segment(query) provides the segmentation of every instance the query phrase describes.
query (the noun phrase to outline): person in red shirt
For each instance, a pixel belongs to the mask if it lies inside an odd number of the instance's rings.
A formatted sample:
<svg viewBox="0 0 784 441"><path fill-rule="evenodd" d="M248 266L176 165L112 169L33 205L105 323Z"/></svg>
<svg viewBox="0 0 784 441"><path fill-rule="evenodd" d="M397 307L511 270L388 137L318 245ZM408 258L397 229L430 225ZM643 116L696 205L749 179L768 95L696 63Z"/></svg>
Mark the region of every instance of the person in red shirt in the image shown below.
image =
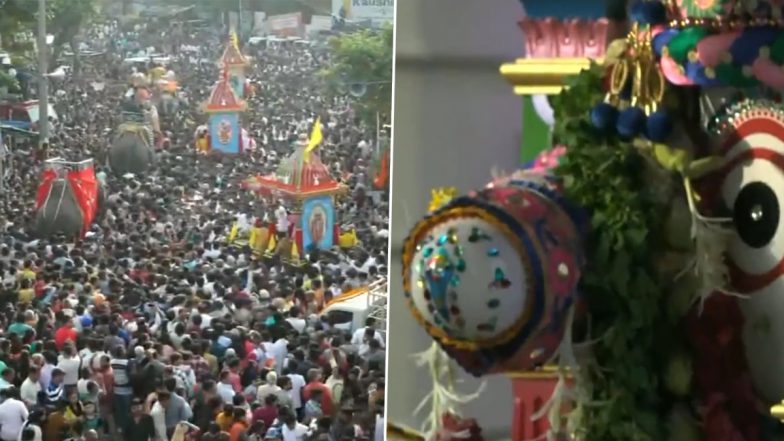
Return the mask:
<svg viewBox="0 0 784 441"><path fill-rule="evenodd" d="M56 330L55 335L55 343L58 350L62 351L64 346L66 342L70 341L75 344L77 340L77 332L73 327L73 323L71 320L67 320L61 327Z"/></svg>
<svg viewBox="0 0 784 441"><path fill-rule="evenodd" d="M255 410L252 415L252 422L262 421L266 427L272 427L273 422L278 418L279 414L277 403L278 402L277 395L273 394L269 394L264 397L264 404Z"/></svg>
<svg viewBox="0 0 784 441"><path fill-rule="evenodd" d="M333 406L331 392L329 388L322 381L322 373L317 369L312 369L307 372L308 384L303 389L303 398L306 402L310 397L312 391L317 389L322 391L321 402L321 406L324 416L333 416Z"/></svg>
<svg viewBox="0 0 784 441"><path fill-rule="evenodd" d="M229 361L228 366L229 380L236 394L242 393L243 389L241 382L241 378L239 374L240 365L240 361L238 358L234 358Z"/></svg>

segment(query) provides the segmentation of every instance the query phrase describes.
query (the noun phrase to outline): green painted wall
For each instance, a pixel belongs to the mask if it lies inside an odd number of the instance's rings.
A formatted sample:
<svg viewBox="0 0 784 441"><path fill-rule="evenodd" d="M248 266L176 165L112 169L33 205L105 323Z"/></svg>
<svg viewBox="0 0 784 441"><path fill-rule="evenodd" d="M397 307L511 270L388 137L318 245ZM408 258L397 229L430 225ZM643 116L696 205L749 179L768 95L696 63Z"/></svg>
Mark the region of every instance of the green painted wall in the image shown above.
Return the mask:
<svg viewBox="0 0 784 441"><path fill-rule="evenodd" d="M551 147L551 134L549 126L541 120L534 106L533 101L531 96L522 96L523 105L522 120L521 153L521 164L526 164L535 158L541 152Z"/></svg>

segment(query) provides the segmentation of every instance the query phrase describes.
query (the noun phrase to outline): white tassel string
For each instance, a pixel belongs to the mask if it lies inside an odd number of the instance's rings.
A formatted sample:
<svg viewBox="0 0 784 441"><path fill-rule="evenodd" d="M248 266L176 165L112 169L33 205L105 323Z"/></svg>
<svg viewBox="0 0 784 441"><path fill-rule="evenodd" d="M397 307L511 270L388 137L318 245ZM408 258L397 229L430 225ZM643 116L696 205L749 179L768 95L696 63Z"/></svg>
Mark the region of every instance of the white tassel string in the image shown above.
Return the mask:
<svg viewBox="0 0 784 441"><path fill-rule="evenodd" d="M573 393L572 389L567 385L567 376L569 372L577 373L579 369L577 365L572 342L572 327L574 319L574 306L569 311L566 322L566 328L564 332L564 336L555 355L558 357L558 379L552 395L544 405L530 417L532 422L544 417L546 414L549 422L549 430L544 434L549 441L551 434L558 433L561 429L561 421L564 403L567 400L574 400L576 397Z"/></svg>
<svg viewBox="0 0 784 441"><path fill-rule="evenodd" d="M728 225L732 225L732 218L706 217L699 213L690 179L684 177L684 185L689 209L692 216L692 229L691 234L695 244L695 256L682 272L676 275L676 280L692 270L701 281L696 298L699 302L699 313L702 313L705 301L714 293L719 293L743 298L748 297L727 289L730 284L729 269L724 260L728 249L730 239L733 233L732 229Z"/></svg>
<svg viewBox="0 0 784 441"><path fill-rule="evenodd" d="M425 434L426 439L435 439L439 434L443 435L442 430L442 417L448 413L460 417L459 407L479 397L484 389L483 382L474 394L460 395L454 390L454 386L451 382L451 361L435 341L426 351L412 355L418 367L427 366L432 380L433 388L424 398L414 410L414 414L418 414L429 405L430 409L429 415L420 431ZM470 432L462 431L454 433L449 433L448 437L457 438L465 438L470 437ZM443 383L446 377L446 384Z"/></svg>

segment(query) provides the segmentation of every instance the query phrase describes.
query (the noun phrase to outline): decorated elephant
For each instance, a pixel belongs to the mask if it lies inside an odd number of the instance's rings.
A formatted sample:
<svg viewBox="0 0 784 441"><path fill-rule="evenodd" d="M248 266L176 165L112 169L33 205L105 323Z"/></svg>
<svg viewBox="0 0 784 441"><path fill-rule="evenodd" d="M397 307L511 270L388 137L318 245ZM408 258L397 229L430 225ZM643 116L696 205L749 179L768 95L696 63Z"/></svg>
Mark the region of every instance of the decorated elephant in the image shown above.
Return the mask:
<svg viewBox="0 0 784 441"><path fill-rule="evenodd" d="M570 86L551 99L555 120L551 136L555 144L531 163L490 181L486 187L462 196L436 189L431 212L414 226L403 248L403 279L406 301L413 316L435 341L427 355L435 381L434 402L449 410L460 406L435 360L455 362L473 376L532 372L552 363L559 377L552 395L530 419L549 414L547 438L608 441L647 440L760 441L782 439L782 429L767 410L784 399L784 294L784 243L777 233L782 223L784 112L780 91L784 86L784 9L779 1L648 1L636 2L631 8L632 29L627 38L612 43L601 65L594 64L566 83Z"/></svg>
<svg viewBox="0 0 784 441"><path fill-rule="evenodd" d="M153 145L154 141L152 130L146 125L127 123L120 126L119 133L110 147L108 154L108 162L113 172L120 175L128 173L139 174L143 173L150 169L154 163L155 153Z"/></svg>
<svg viewBox="0 0 784 441"><path fill-rule="evenodd" d="M70 163L57 159L47 161L47 168L43 175L36 197L36 210L34 218L33 230L40 237L50 237L56 235L62 235L70 237L78 236L87 230L94 220L100 216L103 207L105 195L103 186L96 178L91 159L77 163Z"/></svg>

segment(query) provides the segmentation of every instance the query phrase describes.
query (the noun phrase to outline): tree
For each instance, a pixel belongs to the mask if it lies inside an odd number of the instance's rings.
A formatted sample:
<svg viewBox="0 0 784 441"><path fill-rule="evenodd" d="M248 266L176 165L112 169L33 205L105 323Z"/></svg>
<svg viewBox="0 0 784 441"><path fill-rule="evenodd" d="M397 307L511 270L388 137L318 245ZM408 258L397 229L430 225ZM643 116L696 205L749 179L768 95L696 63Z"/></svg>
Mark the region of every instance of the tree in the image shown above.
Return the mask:
<svg viewBox="0 0 784 441"><path fill-rule="evenodd" d="M16 93L20 92L20 87L19 83L16 78L10 75L4 71L0 69L0 89L4 89L10 93Z"/></svg>
<svg viewBox="0 0 784 441"><path fill-rule="evenodd" d="M68 45L74 55L73 70L77 73L79 66L79 43L77 38L84 27L98 16L98 0L47 0L47 30L54 38L52 45L52 60L57 61L64 45Z"/></svg>
<svg viewBox="0 0 784 441"><path fill-rule="evenodd" d="M386 26L380 30L376 31L366 29L332 38L330 42L332 57L332 65L323 72L331 94L345 94L355 87L357 91L366 88L365 93L356 98L356 109L363 120L370 126L375 126L377 113L387 120L391 111L393 51L393 30L391 26Z"/></svg>
<svg viewBox="0 0 784 441"><path fill-rule="evenodd" d="M31 50L30 35L26 35L34 28L35 21L36 3L23 0L0 0L0 49L13 55L20 55Z"/></svg>

